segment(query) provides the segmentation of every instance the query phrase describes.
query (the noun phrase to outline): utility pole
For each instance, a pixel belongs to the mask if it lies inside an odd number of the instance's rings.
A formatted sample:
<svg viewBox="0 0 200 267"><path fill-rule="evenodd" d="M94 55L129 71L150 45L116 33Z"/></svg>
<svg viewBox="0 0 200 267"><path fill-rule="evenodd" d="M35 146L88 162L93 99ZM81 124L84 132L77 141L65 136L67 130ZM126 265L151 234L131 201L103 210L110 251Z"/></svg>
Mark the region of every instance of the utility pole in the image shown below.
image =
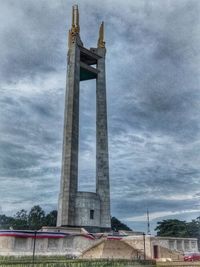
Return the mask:
<svg viewBox="0 0 200 267"><path fill-rule="evenodd" d="M147 235L151 235L150 226L149 213L148 207L147 209Z"/></svg>
<svg viewBox="0 0 200 267"><path fill-rule="evenodd" d="M145 233L143 233L143 238L144 252L144 260L146 260L146 246Z"/></svg>

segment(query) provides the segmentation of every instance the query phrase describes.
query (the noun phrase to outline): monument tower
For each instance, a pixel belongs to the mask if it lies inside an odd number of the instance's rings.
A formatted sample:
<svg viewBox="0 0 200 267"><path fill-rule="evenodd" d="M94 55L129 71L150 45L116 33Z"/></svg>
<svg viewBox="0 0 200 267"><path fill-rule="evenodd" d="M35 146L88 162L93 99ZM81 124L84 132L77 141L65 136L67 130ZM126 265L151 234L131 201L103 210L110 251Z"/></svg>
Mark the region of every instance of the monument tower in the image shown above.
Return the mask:
<svg viewBox="0 0 200 267"><path fill-rule="evenodd" d="M106 50L104 39L104 26L103 21L100 27L97 48L92 48L88 49L84 47L80 37L79 16L78 6L74 5L72 9L72 26L69 32L68 43L69 48L67 62L67 78L64 123L64 129L63 148L61 182L58 209L57 226L70 226L85 227L90 229L109 230L111 225L110 220L110 199L109 176L108 149L107 117L106 94L105 63ZM96 192L84 192L78 191L78 155L79 133L79 88L81 81L91 80L89 79L96 79Z"/></svg>

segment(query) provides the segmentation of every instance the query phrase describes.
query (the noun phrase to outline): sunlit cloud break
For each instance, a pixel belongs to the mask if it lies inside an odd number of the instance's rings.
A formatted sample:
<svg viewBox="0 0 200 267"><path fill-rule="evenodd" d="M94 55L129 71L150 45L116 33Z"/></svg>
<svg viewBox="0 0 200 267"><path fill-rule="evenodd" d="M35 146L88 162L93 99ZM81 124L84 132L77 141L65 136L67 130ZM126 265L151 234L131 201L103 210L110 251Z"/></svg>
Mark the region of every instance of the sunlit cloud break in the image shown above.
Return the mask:
<svg viewBox="0 0 200 267"><path fill-rule="evenodd" d="M151 213L149 219L151 221L157 219L161 219L159 218L165 219L163 218L171 215L175 216L173 215L179 215L187 213L194 213L199 212L199 209L195 209L197 210L186 210L176 211L172 212L172 211L155 212ZM143 214L143 215L127 218L126 219L127 222L146 222L147 220L147 214Z"/></svg>

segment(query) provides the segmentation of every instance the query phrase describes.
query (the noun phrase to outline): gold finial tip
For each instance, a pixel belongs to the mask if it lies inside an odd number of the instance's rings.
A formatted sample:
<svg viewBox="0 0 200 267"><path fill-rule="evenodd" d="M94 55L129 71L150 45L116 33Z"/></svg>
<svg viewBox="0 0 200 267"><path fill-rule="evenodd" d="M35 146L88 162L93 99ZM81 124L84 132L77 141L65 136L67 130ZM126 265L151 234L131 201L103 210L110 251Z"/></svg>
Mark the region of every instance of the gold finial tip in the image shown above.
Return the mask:
<svg viewBox="0 0 200 267"><path fill-rule="evenodd" d="M103 20L100 26L99 32L98 47L101 48L105 48L104 35L104 23Z"/></svg>
<svg viewBox="0 0 200 267"><path fill-rule="evenodd" d="M73 5L72 8L72 30L74 33L78 33L80 32L79 21L79 14L78 5Z"/></svg>

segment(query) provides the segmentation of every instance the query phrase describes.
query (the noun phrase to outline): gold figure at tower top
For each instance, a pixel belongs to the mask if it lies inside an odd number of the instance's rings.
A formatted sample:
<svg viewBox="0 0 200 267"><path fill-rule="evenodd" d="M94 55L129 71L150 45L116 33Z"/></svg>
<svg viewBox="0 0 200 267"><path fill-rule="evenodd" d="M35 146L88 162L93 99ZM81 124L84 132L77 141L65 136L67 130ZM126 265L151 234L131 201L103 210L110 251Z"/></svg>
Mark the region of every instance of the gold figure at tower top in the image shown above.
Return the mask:
<svg viewBox="0 0 200 267"><path fill-rule="evenodd" d="M79 36L80 29L79 22L79 14L78 5L74 5L73 7L72 5L72 26L70 30L69 29L68 42L68 46L70 47L72 43L76 42L75 41L75 39L77 35Z"/></svg>
<svg viewBox="0 0 200 267"><path fill-rule="evenodd" d="M74 5L72 8L72 27L71 32L75 34L80 32L79 21L79 14L78 5Z"/></svg>
<svg viewBox="0 0 200 267"><path fill-rule="evenodd" d="M99 35L98 44L98 48L105 48L104 33L104 22L102 22L99 30Z"/></svg>

